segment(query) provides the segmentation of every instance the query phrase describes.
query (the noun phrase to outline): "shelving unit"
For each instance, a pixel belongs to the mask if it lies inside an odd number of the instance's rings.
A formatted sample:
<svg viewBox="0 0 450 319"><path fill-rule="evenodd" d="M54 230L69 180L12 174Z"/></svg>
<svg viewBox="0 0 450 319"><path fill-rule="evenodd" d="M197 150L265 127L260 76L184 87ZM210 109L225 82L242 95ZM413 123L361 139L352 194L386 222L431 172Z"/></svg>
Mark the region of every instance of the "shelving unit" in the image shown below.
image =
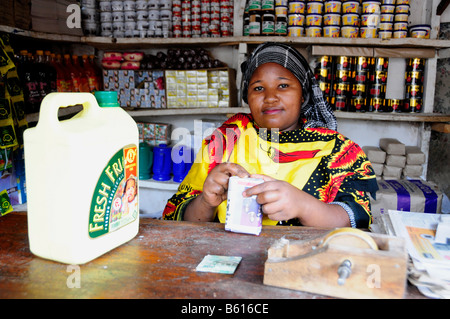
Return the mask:
<svg viewBox="0 0 450 319"><path fill-rule="evenodd" d="M375 138L403 136L405 144L419 146L425 154L428 154L429 142L432 128L446 129L450 120L450 114L433 114L434 92L437 59L441 56L448 57L450 49L450 40L440 40L436 39L439 28L439 17L436 13L440 0L411 0L411 8L417 11L411 18L417 23L428 23L432 25L431 39L417 39L413 38L393 39L336 38L280 37L256 37L242 36L244 7L245 1L235 0L234 15L234 29L232 37L218 38L117 38L92 37L52 34L23 30L8 26L0 25L0 32L5 32L22 37L73 45L87 45L100 51L109 50L161 50L173 47L203 47L213 50L224 50L227 59L226 63L237 71L236 82L239 86L241 77L240 66L247 56L258 44L269 41L292 44L310 59L325 49L336 55L341 55L339 50L352 48L370 56L383 53L396 57L426 57L424 113L371 113L335 112L339 127L339 131L361 145L374 145ZM191 121L198 118L211 116L225 118L239 112L250 113L249 108L239 103L238 107L225 108L133 109L125 109L129 114L137 120L169 119ZM172 191L176 189L177 183L164 183L152 181L141 181L141 187ZM60 110L59 116L69 116L78 111L74 108ZM36 122L39 114L31 114L26 117L29 122ZM412 56L421 51L422 56Z"/></svg>

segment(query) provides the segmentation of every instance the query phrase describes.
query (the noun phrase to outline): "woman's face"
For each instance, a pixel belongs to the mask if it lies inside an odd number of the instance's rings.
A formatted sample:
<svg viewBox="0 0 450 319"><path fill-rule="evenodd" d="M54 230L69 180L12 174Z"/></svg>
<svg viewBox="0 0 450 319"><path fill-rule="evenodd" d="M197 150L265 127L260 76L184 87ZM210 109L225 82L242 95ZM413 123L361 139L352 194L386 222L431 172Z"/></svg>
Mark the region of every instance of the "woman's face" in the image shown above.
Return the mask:
<svg viewBox="0 0 450 319"><path fill-rule="evenodd" d="M277 129L281 132L296 129L300 127L299 122L301 107L303 101L302 86L296 77L287 69L276 63L265 63L257 68L253 74L249 82L248 97L248 103L253 117L257 125L262 128L273 129Z"/></svg>

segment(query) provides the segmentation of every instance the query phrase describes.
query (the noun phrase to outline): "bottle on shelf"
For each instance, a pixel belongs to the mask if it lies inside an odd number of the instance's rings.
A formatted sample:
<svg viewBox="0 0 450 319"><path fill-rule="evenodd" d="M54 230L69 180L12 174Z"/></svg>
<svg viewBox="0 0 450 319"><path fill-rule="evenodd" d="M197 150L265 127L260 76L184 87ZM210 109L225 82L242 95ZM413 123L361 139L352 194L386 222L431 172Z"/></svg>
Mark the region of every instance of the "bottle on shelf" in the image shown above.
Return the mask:
<svg viewBox="0 0 450 319"><path fill-rule="evenodd" d="M56 91L59 92L66 92L67 85L65 76L64 71L62 67L56 60L56 54L49 52L51 51L47 51L45 52L46 58L46 62L48 63L55 69L56 73Z"/></svg>
<svg viewBox="0 0 450 319"><path fill-rule="evenodd" d="M18 67L17 65L19 79L22 83L24 98L25 106L24 113L28 114L36 112L39 110L40 102L40 98L39 87L37 79L37 75L34 70L32 61L30 58L30 53L26 50L21 50L20 53Z"/></svg>
<svg viewBox="0 0 450 319"><path fill-rule="evenodd" d="M99 91L100 89L100 82L99 82L97 73L94 67L91 63L89 59L88 55L82 55L83 68L87 78L88 82L89 92Z"/></svg>
<svg viewBox="0 0 450 319"><path fill-rule="evenodd" d="M77 55L72 55L72 64L77 71L78 72L79 82L79 91L82 92L90 92L88 76L87 77L86 70L80 65L79 56Z"/></svg>
<svg viewBox="0 0 450 319"><path fill-rule="evenodd" d="M57 71L55 67L53 65L51 59L51 52L49 51L45 51L44 54L44 65L47 70L47 74L48 90L47 94L53 92L57 92Z"/></svg>
<svg viewBox="0 0 450 319"><path fill-rule="evenodd" d="M72 92L81 92L80 89L80 84L79 73L77 69L72 65L71 58L70 54L64 54L64 65L69 75L70 75L71 89Z"/></svg>
<svg viewBox="0 0 450 319"><path fill-rule="evenodd" d="M62 72L64 79L64 88L62 92L72 92L73 90L73 84L69 69L64 65L63 60L61 54L56 54L55 57L55 64L58 65Z"/></svg>
<svg viewBox="0 0 450 319"><path fill-rule="evenodd" d="M275 1L273 0L263 0L261 6L262 16L261 35L266 36L270 36L274 35L275 29Z"/></svg>

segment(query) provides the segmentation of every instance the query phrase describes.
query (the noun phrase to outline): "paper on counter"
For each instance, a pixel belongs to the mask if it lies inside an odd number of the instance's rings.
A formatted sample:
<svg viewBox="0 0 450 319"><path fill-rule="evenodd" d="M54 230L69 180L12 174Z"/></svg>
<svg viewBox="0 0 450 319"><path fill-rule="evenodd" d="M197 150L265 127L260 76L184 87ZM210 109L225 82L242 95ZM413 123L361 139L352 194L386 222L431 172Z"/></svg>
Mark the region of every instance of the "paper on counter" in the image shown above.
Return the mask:
<svg viewBox="0 0 450 319"><path fill-rule="evenodd" d="M207 272L227 274L233 274L243 257L233 256L224 256L210 255L206 255L196 268L196 272Z"/></svg>

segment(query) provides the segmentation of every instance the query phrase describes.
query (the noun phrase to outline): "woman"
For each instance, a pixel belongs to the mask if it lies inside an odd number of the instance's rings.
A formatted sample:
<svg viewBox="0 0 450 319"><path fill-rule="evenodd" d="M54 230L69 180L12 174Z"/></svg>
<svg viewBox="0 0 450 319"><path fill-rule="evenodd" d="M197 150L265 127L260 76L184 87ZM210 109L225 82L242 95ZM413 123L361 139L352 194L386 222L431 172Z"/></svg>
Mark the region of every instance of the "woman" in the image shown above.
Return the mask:
<svg viewBox="0 0 450 319"><path fill-rule="evenodd" d="M370 202L367 192L375 194L377 185L374 172L366 156L358 145L335 131L337 127L336 119L322 93L306 60L297 50L287 45L278 43L266 43L259 46L242 66L242 99L249 105L251 114L237 114L225 122L211 137L204 140L202 147L190 171L180 186L177 193L170 199L163 213L165 219L225 222L228 178L232 176L262 178L265 182L245 191L243 196L256 196L264 214L263 225L300 225L322 227L342 227L347 226L367 228L371 224Z"/></svg>

